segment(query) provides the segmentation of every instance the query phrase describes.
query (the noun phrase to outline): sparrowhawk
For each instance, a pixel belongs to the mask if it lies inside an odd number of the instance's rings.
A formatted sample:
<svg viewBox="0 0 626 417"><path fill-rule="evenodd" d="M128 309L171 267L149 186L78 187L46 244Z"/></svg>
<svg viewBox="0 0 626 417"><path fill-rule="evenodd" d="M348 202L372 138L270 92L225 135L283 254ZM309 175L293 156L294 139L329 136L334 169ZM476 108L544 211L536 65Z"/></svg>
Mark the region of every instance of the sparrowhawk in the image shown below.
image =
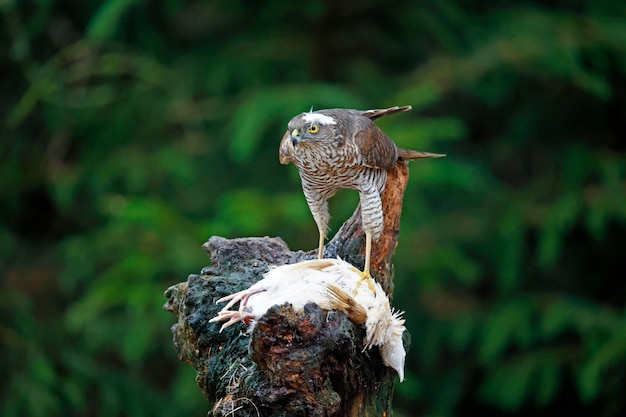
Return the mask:
<svg viewBox="0 0 626 417"><path fill-rule="evenodd" d="M352 189L359 192L363 227L366 235L366 250L363 278L370 277L370 258L372 241L377 242L383 230L383 212L381 198L387 180L387 170L393 168L398 160L408 160L439 157L444 155L400 149L394 143L373 121L384 116L410 110L411 106L396 106L391 108L370 110L332 109L306 112L292 118L288 124L288 129L280 143L279 158L282 164L294 163L298 169L301 179L303 192L319 231L319 243L318 258L322 258L325 239L329 222L328 199L334 195L338 189Z"/></svg>

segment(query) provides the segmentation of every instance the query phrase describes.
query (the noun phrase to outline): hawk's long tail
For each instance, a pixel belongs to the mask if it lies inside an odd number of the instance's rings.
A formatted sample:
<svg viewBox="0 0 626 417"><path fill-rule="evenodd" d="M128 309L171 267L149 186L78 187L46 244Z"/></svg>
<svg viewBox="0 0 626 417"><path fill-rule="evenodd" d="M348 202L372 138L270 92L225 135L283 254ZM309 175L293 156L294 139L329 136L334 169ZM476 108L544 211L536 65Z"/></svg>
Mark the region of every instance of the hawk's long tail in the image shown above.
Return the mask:
<svg viewBox="0 0 626 417"><path fill-rule="evenodd" d="M379 109L365 110L361 112L362 115L368 118L373 121L383 117L401 112L405 112L411 110L412 107L409 105L404 106L396 106L384 109Z"/></svg>
<svg viewBox="0 0 626 417"><path fill-rule="evenodd" d="M437 154L433 153L402 149L403 148L398 148L398 159L401 160L407 160L405 161L412 160L421 159L434 158L445 157L445 154Z"/></svg>

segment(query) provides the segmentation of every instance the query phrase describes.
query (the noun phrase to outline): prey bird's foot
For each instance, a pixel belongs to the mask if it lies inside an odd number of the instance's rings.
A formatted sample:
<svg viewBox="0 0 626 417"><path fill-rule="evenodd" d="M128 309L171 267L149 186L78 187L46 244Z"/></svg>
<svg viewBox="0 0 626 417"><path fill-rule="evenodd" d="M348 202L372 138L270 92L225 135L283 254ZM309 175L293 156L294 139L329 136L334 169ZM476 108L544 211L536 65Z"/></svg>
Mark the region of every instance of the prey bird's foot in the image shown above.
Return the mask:
<svg viewBox="0 0 626 417"><path fill-rule="evenodd" d="M227 320L229 320L222 325L219 331L221 333L226 328L240 321L247 325L254 319L254 315L250 311L245 311L249 298L255 294L265 291L265 288L252 289L254 290L249 289L238 292L219 299L215 302L218 303L228 301L227 305L219 312L217 316L208 321L212 323ZM238 302L240 307L236 310L228 310Z"/></svg>
<svg viewBox="0 0 626 417"><path fill-rule="evenodd" d="M369 270L366 270L362 272L359 271L359 275L361 275L361 279L358 282L353 292L353 296L355 296L358 290L358 289L362 283L367 282L368 285L370 289L375 296L376 292L376 289L374 285L374 280L371 276Z"/></svg>
<svg viewBox="0 0 626 417"><path fill-rule="evenodd" d="M238 292L221 298L216 301L216 304L224 302L229 301L227 305L223 307L221 311L227 311L238 302L240 303L239 308L239 312L242 312L246 306L249 299L253 295L266 290L264 287L259 289L251 290L250 289L244 290Z"/></svg>
<svg viewBox="0 0 626 417"><path fill-rule="evenodd" d="M219 331L221 333L224 329L233 325L240 321L248 325L254 317L251 313L243 311L222 310L217 316L208 321L212 323L221 321L228 320L227 322L222 325Z"/></svg>

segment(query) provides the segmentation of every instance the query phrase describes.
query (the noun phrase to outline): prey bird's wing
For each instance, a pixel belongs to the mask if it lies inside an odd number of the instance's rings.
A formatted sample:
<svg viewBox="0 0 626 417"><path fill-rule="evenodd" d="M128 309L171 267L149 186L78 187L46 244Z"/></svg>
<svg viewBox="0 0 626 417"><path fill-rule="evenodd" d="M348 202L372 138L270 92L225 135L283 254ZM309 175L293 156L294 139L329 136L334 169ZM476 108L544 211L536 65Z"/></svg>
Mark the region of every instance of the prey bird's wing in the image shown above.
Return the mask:
<svg viewBox="0 0 626 417"><path fill-rule="evenodd" d="M294 148L289 130L288 129L280 143L279 150L279 160L281 164L288 164L293 161L293 156Z"/></svg>

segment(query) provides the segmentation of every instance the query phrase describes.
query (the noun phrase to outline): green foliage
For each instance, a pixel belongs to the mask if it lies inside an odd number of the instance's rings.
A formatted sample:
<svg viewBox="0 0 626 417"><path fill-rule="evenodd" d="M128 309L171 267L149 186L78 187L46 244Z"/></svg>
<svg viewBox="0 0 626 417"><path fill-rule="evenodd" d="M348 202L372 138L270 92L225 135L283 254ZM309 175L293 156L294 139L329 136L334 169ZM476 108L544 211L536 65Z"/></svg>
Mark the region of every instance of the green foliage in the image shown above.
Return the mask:
<svg viewBox="0 0 626 417"><path fill-rule="evenodd" d="M197 415L210 408L195 386L192 369L177 360L169 331L174 317L161 310L164 290L209 262L199 247L209 236L282 236L294 250L315 248L318 235L301 193L296 168L279 166L276 149L291 116L311 108L342 107L365 108L412 104L414 111L378 122L399 146L449 154L445 159L412 163L395 263L395 305L405 311L412 341L407 363L407 381L396 386L396 414L442 416L500 414L617 416L626 406L626 323L623 243L626 239L626 167L625 148L626 18L623 2L612 0L588 2L474 2L465 6L449 0L397 3L393 7L376 0L354 3L321 2L175 1L154 2L109 0L102 2L0 2L1 109L4 123L0 125L0 277L3 287L0 297L0 412L3 416L103 415ZM333 231L353 212L357 196L346 191L331 200Z"/></svg>

